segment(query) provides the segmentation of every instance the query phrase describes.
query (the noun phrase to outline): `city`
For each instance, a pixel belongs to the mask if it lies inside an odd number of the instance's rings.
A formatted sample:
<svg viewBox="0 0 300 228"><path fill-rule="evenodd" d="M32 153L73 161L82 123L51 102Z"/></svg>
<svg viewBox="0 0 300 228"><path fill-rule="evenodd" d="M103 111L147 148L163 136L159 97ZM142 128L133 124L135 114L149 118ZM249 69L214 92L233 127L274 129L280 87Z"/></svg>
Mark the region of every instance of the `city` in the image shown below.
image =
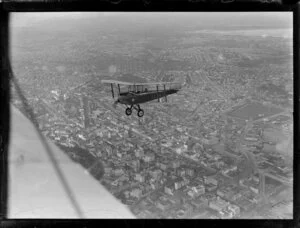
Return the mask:
<svg viewBox="0 0 300 228"><path fill-rule="evenodd" d="M140 30L132 35L118 27L104 32L99 36L80 45L80 33L65 41L65 32L60 32L58 45L54 47L51 40L43 48L50 52L38 51L47 36L47 30L26 32L18 30L34 40L12 41L13 66L19 82L34 112L41 132L60 147L73 160L81 165L139 218L271 218L292 218L293 185L293 75L291 49L292 37L271 36L267 39L261 35L236 35L229 32L217 33L197 28L180 28L176 31L157 32L145 38ZM168 96L168 101L153 101L143 105L146 114L141 118L134 115L126 116L121 105L114 108L109 86L101 84L101 79L117 79L132 82L136 80L182 82L185 86L176 94ZM21 100L12 85L12 103L28 117Z"/></svg>

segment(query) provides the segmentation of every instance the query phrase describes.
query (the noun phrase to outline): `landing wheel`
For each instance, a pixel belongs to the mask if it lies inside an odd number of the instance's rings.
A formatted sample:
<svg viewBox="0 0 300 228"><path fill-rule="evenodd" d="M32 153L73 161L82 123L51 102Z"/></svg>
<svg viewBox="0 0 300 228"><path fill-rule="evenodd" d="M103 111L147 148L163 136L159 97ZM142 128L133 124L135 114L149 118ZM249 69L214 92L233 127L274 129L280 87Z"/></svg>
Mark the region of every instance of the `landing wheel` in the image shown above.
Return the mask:
<svg viewBox="0 0 300 228"><path fill-rule="evenodd" d="M141 109L137 111L139 112L137 113L138 117L142 117L144 115L144 111Z"/></svg>
<svg viewBox="0 0 300 228"><path fill-rule="evenodd" d="M131 115L132 113L132 109L130 108L126 108L125 112L127 116Z"/></svg>

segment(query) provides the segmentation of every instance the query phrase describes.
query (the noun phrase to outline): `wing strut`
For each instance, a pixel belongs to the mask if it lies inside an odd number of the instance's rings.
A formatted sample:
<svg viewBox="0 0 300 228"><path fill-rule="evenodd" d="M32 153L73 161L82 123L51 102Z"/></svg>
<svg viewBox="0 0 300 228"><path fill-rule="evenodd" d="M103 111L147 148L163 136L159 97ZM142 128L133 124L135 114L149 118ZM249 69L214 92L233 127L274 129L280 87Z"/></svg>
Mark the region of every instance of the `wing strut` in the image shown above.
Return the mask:
<svg viewBox="0 0 300 228"><path fill-rule="evenodd" d="M118 84L118 85L119 97L120 95L120 84Z"/></svg>
<svg viewBox="0 0 300 228"><path fill-rule="evenodd" d="M165 101L167 102L166 90L165 85L164 83L164 89Z"/></svg>
<svg viewBox="0 0 300 228"><path fill-rule="evenodd" d="M112 96L114 99L114 94L113 85L111 82L111 88Z"/></svg>

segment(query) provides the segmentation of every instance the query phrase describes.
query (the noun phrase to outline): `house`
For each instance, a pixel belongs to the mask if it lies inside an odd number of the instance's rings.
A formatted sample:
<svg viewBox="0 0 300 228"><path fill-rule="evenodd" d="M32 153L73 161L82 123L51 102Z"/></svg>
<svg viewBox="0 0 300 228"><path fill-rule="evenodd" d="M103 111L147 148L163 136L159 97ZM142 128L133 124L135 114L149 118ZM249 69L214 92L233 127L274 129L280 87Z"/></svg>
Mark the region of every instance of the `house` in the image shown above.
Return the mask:
<svg viewBox="0 0 300 228"><path fill-rule="evenodd" d="M209 202L209 206L210 208L219 212L223 210L229 206L229 203L224 200L220 199L221 198L216 198L216 199Z"/></svg>
<svg viewBox="0 0 300 228"><path fill-rule="evenodd" d="M116 169L115 168L114 173L116 176L120 176L124 174L124 171L121 169Z"/></svg>
<svg viewBox="0 0 300 228"><path fill-rule="evenodd" d="M227 209L226 207L225 209L224 209L220 211L218 211L219 214L222 219L230 219L234 217L232 216L234 216L232 211Z"/></svg>
<svg viewBox="0 0 300 228"><path fill-rule="evenodd" d="M130 165L136 172L139 168L140 166L140 161L138 160L133 160Z"/></svg>
<svg viewBox="0 0 300 228"><path fill-rule="evenodd" d="M175 190L174 187L174 182L172 181L167 181L167 182L164 188L165 193L170 195L174 195Z"/></svg>
<svg viewBox="0 0 300 228"><path fill-rule="evenodd" d="M134 179L140 182L144 182L145 180L145 176L139 173L137 173L136 175L135 173L135 178Z"/></svg>
<svg viewBox="0 0 300 228"><path fill-rule="evenodd" d="M151 162L155 160L155 154L153 153L148 153L144 155L143 160L146 162Z"/></svg>
<svg viewBox="0 0 300 228"><path fill-rule="evenodd" d="M239 179L239 184L243 187L249 188L248 187L247 183L245 179L241 179L240 181Z"/></svg>
<svg viewBox="0 0 300 228"><path fill-rule="evenodd" d="M165 170L168 168L168 165L164 163L160 162L158 162L157 165L160 169Z"/></svg>
<svg viewBox="0 0 300 228"><path fill-rule="evenodd" d="M184 184L183 183L183 179L181 178L176 178L174 181L174 186L175 190L177 190L181 188L181 186L182 188Z"/></svg>
<svg viewBox="0 0 300 228"><path fill-rule="evenodd" d="M228 192L224 189L218 189L216 193L217 195L223 198L226 194Z"/></svg>
<svg viewBox="0 0 300 228"><path fill-rule="evenodd" d="M209 192L213 191L217 189L217 185L215 185L211 183L210 183L205 186L208 192Z"/></svg>
<svg viewBox="0 0 300 228"><path fill-rule="evenodd" d="M195 191L196 191L198 196L204 194L205 193L205 189L204 185L200 185L202 184L199 185L195 187Z"/></svg>
<svg viewBox="0 0 300 228"><path fill-rule="evenodd" d="M209 184L218 185L218 180L213 177L209 176L205 176L203 177L204 181L205 184Z"/></svg>
<svg viewBox="0 0 300 228"><path fill-rule="evenodd" d="M105 174L110 174L112 172L112 168L110 167L105 167L104 170Z"/></svg>
<svg viewBox="0 0 300 228"><path fill-rule="evenodd" d="M184 179L180 177L178 179L177 177L174 181L174 186L175 190L177 190L181 188L187 184L188 184L189 181L186 179Z"/></svg>
<svg viewBox="0 0 300 228"><path fill-rule="evenodd" d="M157 179L161 177L162 175L162 171L158 169L153 171L149 174L155 179Z"/></svg>
<svg viewBox="0 0 300 228"><path fill-rule="evenodd" d="M257 194L259 193L259 188L253 187L255 186L250 186L250 190Z"/></svg>
<svg viewBox="0 0 300 228"><path fill-rule="evenodd" d="M143 150L139 148L140 149L136 149L135 152L135 156L139 158L144 156L144 151Z"/></svg>
<svg viewBox="0 0 300 228"><path fill-rule="evenodd" d="M231 201L235 201L242 197L242 194L240 193L235 193L235 195L234 193L230 199Z"/></svg>
<svg viewBox="0 0 300 228"><path fill-rule="evenodd" d="M232 210L233 216L236 216L240 214L240 207L236 205L232 204L228 206L228 208L231 212Z"/></svg>
<svg viewBox="0 0 300 228"><path fill-rule="evenodd" d="M182 167L178 169L177 168L176 174L181 177L185 176L186 172L186 170Z"/></svg>
<svg viewBox="0 0 300 228"><path fill-rule="evenodd" d="M131 196L139 199L142 195L142 190L138 188L134 188L136 189L133 189L130 193Z"/></svg>
<svg viewBox="0 0 300 228"><path fill-rule="evenodd" d="M180 167L180 161L176 160L172 162L172 168L174 168L175 169Z"/></svg>
<svg viewBox="0 0 300 228"><path fill-rule="evenodd" d="M158 202L156 204L157 208L162 209L160 210L164 211L168 209L172 206L172 203L168 200L158 200Z"/></svg>
<svg viewBox="0 0 300 228"><path fill-rule="evenodd" d="M185 152L187 152L187 145L183 145L180 147L175 149L176 153L181 154Z"/></svg>
<svg viewBox="0 0 300 228"><path fill-rule="evenodd" d="M153 182L153 180L150 184L151 188L154 190L159 188L159 183L157 182Z"/></svg>
<svg viewBox="0 0 300 228"><path fill-rule="evenodd" d="M196 174L195 173L194 169L190 168L187 168L186 170L186 174L191 177L192 177Z"/></svg>
<svg viewBox="0 0 300 228"><path fill-rule="evenodd" d="M122 153L118 151L117 153L117 157L122 158L123 154Z"/></svg>
<svg viewBox="0 0 300 228"><path fill-rule="evenodd" d="M192 206L197 209L203 208L207 206L208 206L208 200L204 197L200 197L191 201Z"/></svg>

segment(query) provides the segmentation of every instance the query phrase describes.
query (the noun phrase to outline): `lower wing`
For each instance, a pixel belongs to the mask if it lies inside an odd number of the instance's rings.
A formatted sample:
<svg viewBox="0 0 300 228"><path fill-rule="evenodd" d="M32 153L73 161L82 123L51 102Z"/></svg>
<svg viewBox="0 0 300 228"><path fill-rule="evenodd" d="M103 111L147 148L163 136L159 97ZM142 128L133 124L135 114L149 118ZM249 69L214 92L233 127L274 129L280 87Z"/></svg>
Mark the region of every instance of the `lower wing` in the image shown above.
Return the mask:
<svg viewBox="0 0 300 228"><path fill-rule="evenodd" d="M49 158L34 126L23 114L14 107L11 107L11 125L9 153L9 167L8 218L134 218L130 210L112 195L80 165L74 162L53 143L46 139L49 146L53 153L56 163L59 167L70 189L69 193L62 184L61 180L57 174L54 166ZM78 209L74 205L70 197L76 200Z"/></svg>

